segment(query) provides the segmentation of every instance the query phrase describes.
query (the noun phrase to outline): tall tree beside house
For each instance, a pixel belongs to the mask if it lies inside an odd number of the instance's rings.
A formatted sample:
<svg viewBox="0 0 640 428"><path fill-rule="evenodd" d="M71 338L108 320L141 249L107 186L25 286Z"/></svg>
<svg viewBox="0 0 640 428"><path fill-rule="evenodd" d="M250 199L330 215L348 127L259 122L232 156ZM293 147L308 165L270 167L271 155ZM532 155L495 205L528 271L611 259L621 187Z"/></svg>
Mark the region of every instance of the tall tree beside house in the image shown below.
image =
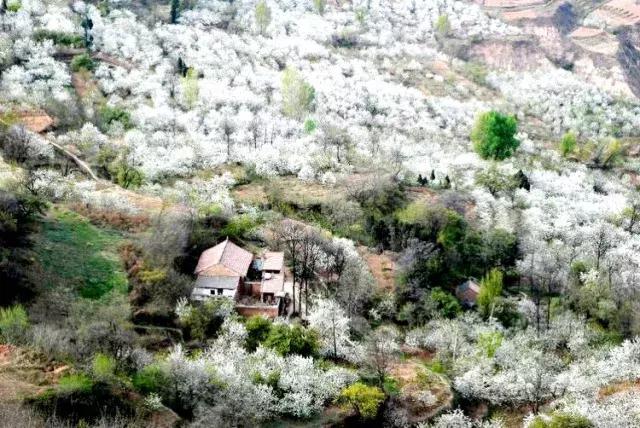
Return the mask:
<svg viewBox="0 0 640 428"><path fill-rule="evenodd" d="M317 267L323 254L322 250L324 238L315 228L309 227L305 227L304 232L301 237L300 245L299 270L299 277L301 281L301 286L299 290L299 300L302 301L302 290L304 287L305 297L305 315L308 315L309 301L309 288L316 277Z"/></svg>
<svg viewBox="0 0 640 428"><path fill-rule="evenodd" d="M503 273L498 269L493 268L483 279L480 284L480 290L477 299L478 307L482 314L489 317L493 316L496 300L501 295L503 286Z"/></svg>
<svg viewBox="0 0 640 428"><path fill-rule="evenodd" d="M290 220L285 220L279 224L274 231L274 236L280 247L286 251L287 257L291 262L292 279L294 286L292 296L293 312L296 312L296 297L295 288L298 278L299 250L300 244L300 238L303 232L303 224Z"/></svg>
<svg viewBox="0 0 640 428"><path fill-rule="evenodd" d="M172 0L171 2L170 19L170 23L172 24L176 24L178 20L180 11L180 0Z"/></svg>
<svg viewBox="0 0 640 428"><path fill-rule="evenodd" d="M308 316L309 326L318 331L320 337L321 353L335 359L340 358L346 358L351 349L351 343L349 335L349 320L344 311L336 301L328 299L317 299Z"/></svg>
<svg viewBox="0 0 640 428"><path fill-rule="evenodd" d="M326 241L317 229L296 221L290 220L284 220L274 231L275 237L281 247L285 249L288 259L291 260L291 269L293 277L293 283L298 286L298 309L302 311L302 301L303 289L305 294L305 314L308 314L308 309L309 289L316 277L319 263L324 254L323 249ZM296 307L296 297L294 288L293 298L294 312Z"/></svg>

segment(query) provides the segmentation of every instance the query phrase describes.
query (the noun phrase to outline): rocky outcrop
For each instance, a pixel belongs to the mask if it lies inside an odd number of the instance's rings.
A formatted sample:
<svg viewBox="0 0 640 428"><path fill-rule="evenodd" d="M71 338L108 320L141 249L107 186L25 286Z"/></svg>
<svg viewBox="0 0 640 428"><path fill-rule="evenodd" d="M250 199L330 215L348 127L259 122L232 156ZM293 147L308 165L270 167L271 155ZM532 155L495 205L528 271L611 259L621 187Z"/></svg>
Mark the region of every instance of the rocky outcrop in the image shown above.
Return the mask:
<svg viewBox="0 0 640 428"><path fill-rule="evenodd" d="M638 48L638 42L640 37L636 32L635 34L630 30L622 31L618 34L619 46L617 54L617 58L623 70L628 85L636 96L640 98L640 51Z"/></svg>
<svg viewBox="0 0 640 428"><path fill-rule="evenodd" d="M561 34L566 35L570 33L577 27L579 23L579 19L577 14L572 4L570 3L563 3L557 8L552 17L552 23L558 30Z"/></svg>

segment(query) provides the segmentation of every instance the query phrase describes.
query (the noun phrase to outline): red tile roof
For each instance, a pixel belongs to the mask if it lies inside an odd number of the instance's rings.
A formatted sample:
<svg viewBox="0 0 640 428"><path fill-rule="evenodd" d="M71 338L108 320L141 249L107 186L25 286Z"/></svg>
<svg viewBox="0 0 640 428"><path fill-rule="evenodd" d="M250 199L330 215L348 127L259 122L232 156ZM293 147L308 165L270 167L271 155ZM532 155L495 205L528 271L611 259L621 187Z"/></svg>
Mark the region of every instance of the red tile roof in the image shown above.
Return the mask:
<svg viewBox="0 0 640 428"><path fill-rule="evenodd" d="M276 274L266 273L262 281L261 288L262 293L276 293L284 290L284 274Z"/></svg>
<svg viewBox="0 0 640 428"><path fill-rule="evenodd" d="M246 276L253 258L252 253L243 249L227 239L215 246L204 251L200 257L195 273L199 275L212 276Z"/></svg>
<svg viewBox="0 0 640 428"><path fill-rule="evenodd" d="M278 271L278 272L282 270L284 265L284 252L266 252L264 256L264 261L262 269L266 271Z"/></svg>

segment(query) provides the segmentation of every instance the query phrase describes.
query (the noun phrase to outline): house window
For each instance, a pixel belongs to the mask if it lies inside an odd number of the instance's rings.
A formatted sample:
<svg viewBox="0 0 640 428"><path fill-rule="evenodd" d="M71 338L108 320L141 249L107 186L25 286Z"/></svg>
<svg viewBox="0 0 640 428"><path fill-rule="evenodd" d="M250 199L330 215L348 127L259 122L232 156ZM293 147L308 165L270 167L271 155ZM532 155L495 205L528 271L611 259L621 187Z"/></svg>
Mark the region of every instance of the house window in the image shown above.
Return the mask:
<svg viewBox="0 0 640 428"><path fill-rule="evenodd" d="M217 293L218 295L222 295L223 293L223 289L217 289Z"/></svg>
<svg viewBox="0 0 640 428"><path fill-rule="evenodd" d="M210 289L210 295L215 295L215 290L214 289Z"/></svg>

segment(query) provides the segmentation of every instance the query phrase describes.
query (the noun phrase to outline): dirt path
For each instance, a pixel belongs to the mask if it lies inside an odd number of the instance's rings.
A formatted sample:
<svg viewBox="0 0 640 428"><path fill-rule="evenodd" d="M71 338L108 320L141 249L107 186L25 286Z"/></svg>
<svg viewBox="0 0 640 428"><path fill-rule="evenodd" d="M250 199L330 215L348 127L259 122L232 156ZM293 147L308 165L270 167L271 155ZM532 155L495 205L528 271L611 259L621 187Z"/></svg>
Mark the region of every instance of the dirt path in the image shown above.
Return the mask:
<svg viewBox="0 0 640 428"><path fill-rule="evenodd" d="M367 264L375 280L378 289L388 291L393 291L395 288L395 283L397 274L396 263L397 254L389 251L385 251L379 254L375 252L370 248L363 246L357 248L361 256Z"/></svg>

